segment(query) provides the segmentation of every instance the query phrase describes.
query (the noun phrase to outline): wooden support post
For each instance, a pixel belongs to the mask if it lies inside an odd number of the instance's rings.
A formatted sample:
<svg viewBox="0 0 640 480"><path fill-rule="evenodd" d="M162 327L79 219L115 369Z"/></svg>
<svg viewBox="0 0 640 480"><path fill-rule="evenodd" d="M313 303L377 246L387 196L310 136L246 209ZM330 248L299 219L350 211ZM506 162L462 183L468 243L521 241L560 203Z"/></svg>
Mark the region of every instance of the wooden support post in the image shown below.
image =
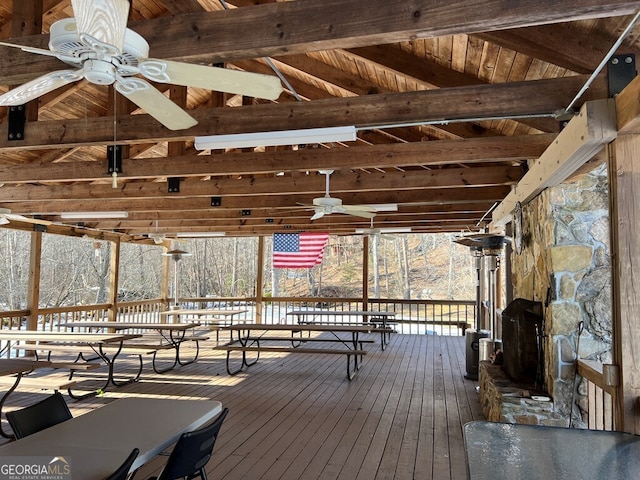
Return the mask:
<svg viewBox="0 0 640 480"><path fill-rule="evenodd" d="M368 310L369 296L368 287L369 265L369 236L364 234L363 239L362 260L363 264L362 271L362 310Z"/></svg>
<svg viewBox="0 0 640 480"><path fill-rule="evenodd" d="M41 270L42 243L42 232L31 232L30 258L27 302L26 306L30 313L27 319L26 330L37 330L37 324L39 313L40 272ZM28 354L33 356L33 351Z"/></svg>
<svg viewBox="0 0 640 480"><path fill-rule="evenodd" d="M263 286L264 266L264 254L265 250L264 245L265 241L263 236L259 236L258 239L257 266L256 291L255 297L256 307L254 320L258 323L262 322L263 291L264 285Z"/></svg>
<svg viewBox="0 0 640 480"><path fill-rule="evenodd" d="M636 434L640 434L640 365L636 360L640 351L640 291L636 286L637 279L636 270L640 270L640 241L638 237L638 226L640 222L640 205L638 201L640 193L640 164L637 160L637 153L640 148L640 134L619 135L617 139L610 147L610 208L612 271L612 297L613 315L614 363L620 366L620 381L617 392L617 403L615 417L615 429Z"/></svg>
<svg viewBox="0 0 640 480"><path fill-rule="evenodd" d="M160 285L160 297L164 303L166 308L168 308L170 304L169 295L169 277L170 263L171 257L163 255L162 258L162 267ZM168 246L163 246L163 254L166 254L169 250Z"/></svg>
<svg viewBox="0 0 640 480"><path fill-rule="evenodd" d="M112 244L110 259L109 301L110 307L108 317L109 321L116 321L118 309L118 293L119 273L121 242L119 238L111 242Z"/></svg>

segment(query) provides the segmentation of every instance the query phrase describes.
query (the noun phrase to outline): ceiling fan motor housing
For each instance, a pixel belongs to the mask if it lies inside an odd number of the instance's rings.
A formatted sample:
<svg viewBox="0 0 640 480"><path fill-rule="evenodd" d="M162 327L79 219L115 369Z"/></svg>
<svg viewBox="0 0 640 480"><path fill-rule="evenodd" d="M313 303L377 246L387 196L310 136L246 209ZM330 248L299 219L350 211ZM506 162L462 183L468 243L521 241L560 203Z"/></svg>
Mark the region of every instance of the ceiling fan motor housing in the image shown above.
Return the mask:
<svg viewBox="0 0 640 480"><path fill-rule="evenodd" d="M313 205L321 207L336 207L342 205L342 201L340 198L328 197L319 197L313 199Z"/></svg>

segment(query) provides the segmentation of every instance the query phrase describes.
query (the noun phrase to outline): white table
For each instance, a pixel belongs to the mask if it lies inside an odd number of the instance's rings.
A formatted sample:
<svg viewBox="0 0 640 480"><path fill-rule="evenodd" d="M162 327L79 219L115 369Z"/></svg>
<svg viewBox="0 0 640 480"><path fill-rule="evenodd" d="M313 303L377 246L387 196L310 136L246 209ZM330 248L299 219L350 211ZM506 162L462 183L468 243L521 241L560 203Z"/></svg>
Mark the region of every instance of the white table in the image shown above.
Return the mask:
<svg viewBox="0 0 640 480"><path fill-rule="evenodd" d="M175 443L182 433L198 428L215 418L222 411L222 405L219 401L136 398L122 398L85 414L0 447L0 466L7 456L21 456L63 457L71 464L71 478L82 480L102 480L116 469L127 457L134 447L141 451L132 467L132 472Z"/></svg>

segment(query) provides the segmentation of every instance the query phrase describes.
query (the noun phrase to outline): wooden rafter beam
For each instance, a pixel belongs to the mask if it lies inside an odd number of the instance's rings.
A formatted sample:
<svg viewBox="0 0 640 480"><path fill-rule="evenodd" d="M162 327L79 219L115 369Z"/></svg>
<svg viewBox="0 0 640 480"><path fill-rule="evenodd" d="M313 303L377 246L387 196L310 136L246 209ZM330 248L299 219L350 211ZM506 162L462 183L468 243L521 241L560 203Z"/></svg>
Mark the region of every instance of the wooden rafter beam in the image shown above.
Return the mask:
<svg viewBox="0 0 640 480"><path fill-rule="evenodd" d="M307 171L333 169L386 168L414 166L429 167L462 163L479 163L505 161L519 161L537 158L552 142L555 134L503 137L493 137L462 140L449 140L343 148L321 149L314 148L282 151L227 153L223 156L216 155L182 156L159 158L126 159L120 179L146 179L172 177L273 174L285 171ZM43 183L65 181L94 181L107 179L106 162L85 161L77 162L67 165L52 163L25 164L19 168L0 164L0 183Z"/></svg>
<svg viewBox="0 0 640 480"><path fill-rule="evenodd" d="M234 196L255 196L312 194L318 196L324 194L325 184L323 175L301 175L294 177L276 176L268 178L225 178L215 177L207 181L186 181L181 183L179 192L168 194L167 182L130 182L114 188L109 184L85 184L38 186L28 187L28 194L23 186L7 186L0 188L0 202L24 201L25 197L32 201L53 200L111 199L115 197L130 199L143 198ZM434 170L418 170L407 172L391 172L383 174L344 174L337 172L331 176L331 193L356 192L418 190L460 187L507 185L516 183L523 174L521 167L503 166L484 166L478 169L464 168L450 168Z"/></svg>
<svg viewBox="0 0 640 480"><path fill-rule="evenodd" d="M549 115L564 108L585 82L586 77L577 76L562 78L510 83L497 85L484 85L351 98L328 99L309 102L252 105L235 108L202 108L190 112L200 123L193 128L181 131L169 131L147 115L133 115L118 117L118 142L129 144L168 140L188 140L200 135L239 133L348 125L364 128L413 122L445 122L474 118ZM7 123L0 125L0 151L11 149L57 148L85 145L103 145L113 142L113 118L104 117L57 121L43 121L28 123L25 127L25 141L7 141Z"/></svg>
<svg viewBox="0 0 640 480"><path fill-rule="evenodd" d="M166 196L162 198L131 199L116 197L105 199L95 199L88 197L81 200L37 201L22 200L10 203L0 202L0 206L12 209L13 213L55 215L65 211L87 211L126 210L130 212L147 212L153 217L157 212L170 211L207 210L274 208L290 209L298 206L297 202L307 205L311 204L314 194L298 195L298 197L270 195L266 196L235 196L223 197L221 207L212 207L210 197L176 198ZM363 193L341 193L340 197L345 204L417 203L434 205L476 202L493 202L501 200L511 190L509 185L472 188L445 188L409 191L378 191Z"/></svg>

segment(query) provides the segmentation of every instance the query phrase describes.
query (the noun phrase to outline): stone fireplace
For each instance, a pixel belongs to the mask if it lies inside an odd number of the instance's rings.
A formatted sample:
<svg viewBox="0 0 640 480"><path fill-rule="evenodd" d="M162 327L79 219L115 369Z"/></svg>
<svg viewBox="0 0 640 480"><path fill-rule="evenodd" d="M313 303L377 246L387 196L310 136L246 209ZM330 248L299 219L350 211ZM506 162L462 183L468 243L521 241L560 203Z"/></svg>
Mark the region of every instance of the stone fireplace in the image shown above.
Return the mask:
<svg viewBox="0 0 640 480"><path fill-rule="evenodd" d="M553 424L562 423L583 426L581 406L585 403L584 387L575 370L578 345L580 357L611 363L611 281L608 202L608 182L606 165L601 165L590 172L579 175L561 185L548 189L523 207L523 248L521 254L511 253L513 297L540 302L544 319L544 374L539 391L552 399L546 403L531 403L529 385L504 384L510 380L501 369L491 365L480 365L481 389L496 395L504 406L519 405L524 413L501 412L502 421L533 421L528 412L543 413ZM482 398L494 417L498 401L487 398ZM529 394L529 399L524 395L519 397L517 392ZM580 325L585 326L580 335Z"/></svg>

